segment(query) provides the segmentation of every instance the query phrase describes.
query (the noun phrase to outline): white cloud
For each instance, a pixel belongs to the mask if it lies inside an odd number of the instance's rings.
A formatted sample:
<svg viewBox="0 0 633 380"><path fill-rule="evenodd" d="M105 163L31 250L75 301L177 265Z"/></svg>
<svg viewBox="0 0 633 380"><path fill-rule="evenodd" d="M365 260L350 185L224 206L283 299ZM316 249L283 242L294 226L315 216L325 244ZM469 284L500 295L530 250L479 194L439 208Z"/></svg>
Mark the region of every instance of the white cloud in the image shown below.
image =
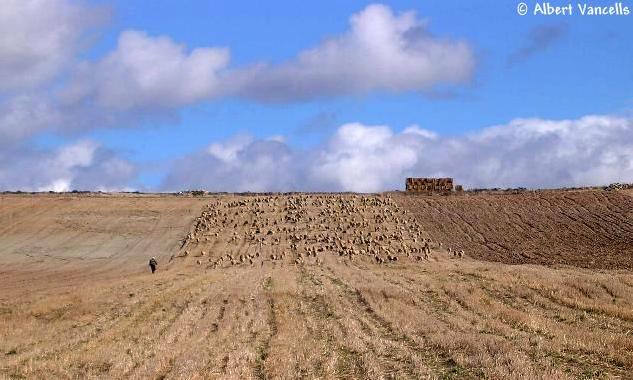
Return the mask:
<svg viewBox="0 0 633 380"><path fill-rule="evenodd" d="M299 53L295 59L278 65L258 63L241 68L229 68L230 51L225 48L197 48L188 53L185 46L176 43L167 37L153 37L139 31L125 31L120 35L117 48L99 61L83 63L73 83L64 93L68 102L89 102L93 105L120 112L138 109L171 108L219 97L236 96L267 101L298 101L317 97L364 93L379 90L396 92L428 89L439 83L463 83L471 78L476 62L471 48L466 42L443 39L432 36L413 11L396 14L386 5L373 4L351 17L349 31L343 35L327 40L318 46Z"/></svg>
<svg viewBox="0 0 633 380"><path fill-rule="evenodd" d="M7 0L0 2L0 146L9 145L28 138L44 130L54 130L65 127L65 121L62 115L66 115L67 110L60 107L55 89L62 85L64 76L71 73L76 64L77 54L86 46L92 30L108 17L107 8L83 5L80 1L60 0Z"/></svg>
<svg viewBox="0 0 633 380"><path fill-rule="evenodd" d="M62 147L53 159L51 164L65 170L75 167L86 167L92 164L95 152L98 146L94 141L86 140L75 144Z"/></svg>
<svg viewBox="0 0 633 380"><path fill-rule="evenodd" d="M219 94L220 88L219 72L227 67L229 60L228 48L198 48L188 52L184 45L178 44L166 36L152 37L141 31L123 31L119 37L117 48L98 62L82 64L76 78L66 93L67 100L77 101L89 98L97 105L106 109L121 111L159 107L172 108L210 98Z"/></svg>
<svg viewBox="0 0 633 380"><path fill-rule="evenodd" d="M4 145L30 136L59 122L59 114L57 109L49 104L39 97L25 94L26 95L19 95L9 99L4 103L0 103L0 148Z"/></svg>
<svg viewBox="0 0 633 380"><path fill-rule="evenodd" d="M207 149L208 154L226 163L233 162L237 159L238 153L239 153L252 143L253 139L251 136L245 135L237 135L227 141L223 143L214 143L210 145Z"/></svg>
<svg viewBox="0 0 633 380"><path fill-rule="evenodd" d="M438 138L438 137L437 133L422 128L415 124L408 127L407 127L403 130L403 134L411 134L423 137L429 139L434 139Z"/></svg>
<svg viewBox="0 0 633 380"><path fill-rule="evenodd" d="M40 187L35 190L38 192L46 192L50 191L57 192L67 192L71 191L71 182L67 179L61 178L63 179L55 179L50 183L46 185Z"/></svg>
<svg viewBox="0 0 633 380"><path fill-rule="evenodd" d="M412 11L396 14L388 6L373 4L351 17L349 31L302 52L288 62L272 65L259 62L239 68L229 67L230 53L227 47L200 47L190 49L166 36L151 36L142 31L128 30L121 33L115 48L100 58L81 61L79 53L85 48L89 30L105 17L103 9L85 6L69 0L8 0L0 3L0 97L0 141L17 141L26 139L43 131L78 133L97 128L141 126L148 120L176 121L180 107L230 96L267 101L298 101L324 97L380 91L394 92L428 90L437 84L466 82L471 78L475 63L472 49L466 42L439 38L431 35L422 21Z"/></svg>
<svg viewBox="0 0 633 380"><path fill-rule="evenodd" d="M91 140L82 140L72 144L66 145L54 150L38 150L23 146L12 146L0 151L0 190L47 191L92 190L115 189L129 189L135 182L137 175L137 170L133 164Z"/></svg>
<svg viewBox="0 0 633 380"><path fill-rule="evenodd" d="M479 177L464 175L466 182L475 186L489 185L508 186L519 185L535 187L544 186L572 186L598 184L619 181L633 181L633 119L611 116L586 116L575 120L517 119L504 126L491 127L465 140L465 149L461 154L474 163L474 168L483 174Z"/></svg>
<svg viewBox="0 0 633 380"><path fill-rule="evenodd" d="M161 187L165 190L173 191L185 189L202 188L212 191L230 191L234 192L253 191L283 191L296 188L301 174L294 171L300 168L298 162L299 156L284 143L273 140L257 140L247 136L240 136L223 142L211 144L208 148L203 151L186 156L174 162Z"/></svg>
<svg viewBox="0 0 633 380"><path fill-rule="evenodd" d="M414 125L397 134L389 126L369 126L358 123L345 124L324 144L309 151L293 151L286 143L261 140L243 139L239 145L229 141L212 145L215 149L185 157L174 165L163 186L170 189L197 187L218 191L347 191L371 192L403 188L407 176L452 177L468 187L553 187L599 185L614 182L633 182L633 119L604 115L568 120L517 119L506 124L487 128L471 135L454 137L442 137ZM230 160L217 159L218 146L231 151Z"/></svg>
<svg viewBox="0 0 633 380"><path fill-rule="evenodd" d="M0 5L0 91L19 90L40 85L52 79L71 63L84 37L84 32L103 18L104 14L103 9L89 8L67 0L3 0Z"/></svg>
<svg viewBox="0 0 633 380"><path fill-rule="evenodd" d="M220 87L219 72L227 65L229 57L227 49L200 48L187 52L184 46L175 43L166 37L150 37L141 32L128 31L121 33L117 48L98 62L85 62L76 65L69 84L53 89L15 93L0 104L0 139L11 142L27 138L45 130L52 132L81 132L96 128L138 126L148 119L175 119L176 111L179 107L216 96Z"/></svg>
<svg viewBox="0 0 633 380"><path fill-rule="evenodd" d="M383 189L386 183L399 181L399 174L416 163L417 159L416 147L398 135L394 135L390 128L383 126L367 126L357 123L342 125L334 136L322 150L318 152L314 161L309 164L310 179L329 188L367 192Z"/></svg>
<svg viewBox="0 0 633 380"><path fill-rule="evenodd" d="M262 64L241 72L234 80L241 83L237 91L242 96L267 101L294 101L329 96L364 93L376 90L385 90L394 92L424 90L440 83L463 83L471 79L476 61L472 49L466 42L433 37L427 30L425 23L419 20L413 11L396 14L387 6L374 3L350 18L350 31L340 36L329 39L314 48L301 52L295 59L276 66Z"/></svg>
<svg viewBox="0 0 633 380"><path fill-rule="evenodd" d="M285 136L281 135L275 135L268 137L267 140L272 141L281 142L279 143L284 143L286 140Z"/></svg>

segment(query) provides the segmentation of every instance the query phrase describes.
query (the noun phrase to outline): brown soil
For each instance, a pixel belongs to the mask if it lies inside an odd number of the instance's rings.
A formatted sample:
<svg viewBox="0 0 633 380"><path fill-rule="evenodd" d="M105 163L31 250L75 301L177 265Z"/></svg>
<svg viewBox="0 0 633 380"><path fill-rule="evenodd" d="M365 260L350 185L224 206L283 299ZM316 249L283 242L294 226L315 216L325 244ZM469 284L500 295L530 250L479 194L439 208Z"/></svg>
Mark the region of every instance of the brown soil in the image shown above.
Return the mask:
<svg viewBox="0 0 633 380"><path fill-rule="evenodd" d="M514 264L526 263L552 265L560 264L591 268L633 268L633 197L626 191L581 190L577 191L543 191L514 194L483 194L456 196L433 196L399 195L395 197L399 204L413 213L424 229L435 239L444 242L445 246L464 250L469 257Z"/></svg>

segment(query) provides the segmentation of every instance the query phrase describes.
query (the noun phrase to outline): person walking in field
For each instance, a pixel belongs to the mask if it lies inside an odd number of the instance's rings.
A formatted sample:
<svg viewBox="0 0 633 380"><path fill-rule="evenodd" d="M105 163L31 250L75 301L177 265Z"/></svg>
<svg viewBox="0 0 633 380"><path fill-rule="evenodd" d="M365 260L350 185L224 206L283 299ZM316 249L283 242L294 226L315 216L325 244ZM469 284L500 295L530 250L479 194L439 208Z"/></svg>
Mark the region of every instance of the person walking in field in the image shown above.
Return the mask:
<svg viewBox="0 0 633 380"><path fill-rule="evenodd" d="M153 274L156 270L158 265L157 261L155 257L152 257L149 261L149 265L152 272Z"/></svg>

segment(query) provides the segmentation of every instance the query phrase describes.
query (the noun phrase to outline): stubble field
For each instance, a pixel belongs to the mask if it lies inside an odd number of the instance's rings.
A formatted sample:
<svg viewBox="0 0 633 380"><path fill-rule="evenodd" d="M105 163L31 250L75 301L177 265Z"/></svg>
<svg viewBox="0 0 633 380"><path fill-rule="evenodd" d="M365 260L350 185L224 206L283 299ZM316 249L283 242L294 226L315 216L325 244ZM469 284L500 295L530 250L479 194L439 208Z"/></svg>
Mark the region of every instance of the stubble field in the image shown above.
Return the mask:
<svg viewBox="0 0 633 380"><path fill-rule="evenodd" d="M578 195L561 192L539 197L493 198L489 196L450 197L338 194L306 194L259 196L216 195L203 197L129 196L0 195L0 377L11 378L490 378L632 378L633 369L633 274L630 270L631 253L630 200L627 195L593 191ZM159 259L159 272L150 275L146 262L153 255ZM548 207L543 203L570 202L581 212L568 213L568 207ZM519 224L517 213L530 219ZM453 253L464 249L462 259ZM482 215L475 224L472 215Z"/></svg>

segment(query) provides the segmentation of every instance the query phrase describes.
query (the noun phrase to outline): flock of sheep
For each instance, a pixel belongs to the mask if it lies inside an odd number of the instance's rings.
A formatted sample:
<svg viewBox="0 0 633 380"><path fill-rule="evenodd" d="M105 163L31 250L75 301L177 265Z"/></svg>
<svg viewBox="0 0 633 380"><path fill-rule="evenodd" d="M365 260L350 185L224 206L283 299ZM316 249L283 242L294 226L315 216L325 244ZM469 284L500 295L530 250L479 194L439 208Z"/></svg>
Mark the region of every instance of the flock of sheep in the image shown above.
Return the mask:
<svg viewBox="0 0 633 380"><path fill-rule="evenodd" d="M307 263L320 265L326 255L336 255L339 259L352 261L359 260L380 264L408 259L418 261L429 260L433 251L443 250L442 243L433 242L425 233L419 223L387 196L305 194L301 195L283 195L219 198L208 205L197 219L191 232L183 239L180 252L171 258L195 257L198 265L204 264L211 268L226 267L232 265L263 265L264 261L277 262L291 262L298 265ZM463 257L463 250L448 249L449 254L455 257Z"/></svg>

